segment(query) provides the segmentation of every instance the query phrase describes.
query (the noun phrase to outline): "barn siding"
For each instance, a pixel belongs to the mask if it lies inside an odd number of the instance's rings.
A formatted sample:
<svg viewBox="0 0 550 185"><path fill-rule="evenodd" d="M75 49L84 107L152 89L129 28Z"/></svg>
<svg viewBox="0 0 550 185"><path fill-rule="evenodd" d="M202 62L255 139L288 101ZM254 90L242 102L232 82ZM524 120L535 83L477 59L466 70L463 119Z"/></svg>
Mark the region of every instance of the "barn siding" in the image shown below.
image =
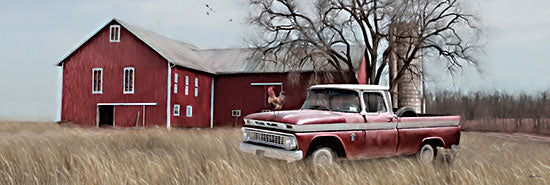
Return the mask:
<svg viewBox="0 0 550 185"><path fill-rule="evenodd" d="M205 73L190 70L179 67L172 68L171 93L171 127L210 127L211 87L211 76ZM180 115L175 117L173 113L174 104L180 104ZM192 117L186 117L186 106L192 105ZM198 89L198 97L195 97L194 91L195 89L195 77L199 78ZM185 77L189 76L188 95L185 95ZM177 93L174 93L174 84L176 84L178 89ZM175 83L175 74L178 74L178 82Z"/></svg>
<svg viewBox="0 0 550 185"><path fill-rule="evenodd" d="M97 103L157 103L157 106L146 106L146 126L160 125L164 126L166 122L166 97L167 65L165 59L160 56L122 26L121 28L121 41L117 43L113 43L109 42L109 24L99 32L64 61L63 68L62 112L61 119L73 121L86 126L96 126L96 107ZM123 94L123 67L135 67L135 94ZM92 68L103 68L103 94L92 94ZM127 120L116 116L121 116L118 112L115 116L115 121L120 120ZM134 112L130 111L128 117L136 116ZM115 109L125 109L118 106Z"/></svg>
<svg viewBox="0 0 550 185"><path fill-rule="evenodd" d="M214 92L214 126L234 126L236 121L240 126L244 123L242 118L247 115L269 109L267 102L267 89L262 86L251 86L251 83L275 83L282 82L285 95L287 100L282 109L287 110L300 109L307 95L307 88L310 86L309 81L312 75L312 72L304 72L299 74L301 79L297 80L291 79L288 73L261 73L239 74L232 74L216 75L214 82L215 89ZM322 79L320 83L326 84L333 83L344 83L344 79ZM241 110L241 116L237 119L230 114L236 109ZM280 89L279 86L273 86L277 96L279 96Z"/></svg>
<svg viewBox="0 0 550 185"><path fill-rule="evenodd" d="M136 126L136 119L138 119L138 126L141 127L142 125L143 107L141 106L116 106L115 109L115 126L122 127L132 127ZM146 109L145 113L150 115L150 110L149 113ZM147 120L149 118L147 114L146 116ZM148 108L150 107L145 107Z"/></svg>
<svg viewBox="0 0 550 185"><path fill-rule="evenodd" d="M245 115L258 112L268 109L266 88L262 86L251 86L251 83L270 83L283 82L283 88L286 94L287 100L283 108L284 110L300 108L305 98L308 81L310 74L305 73L303 76L301 81L295 84L291 84L286 73L265 73L263 74L245 74L219 75L215 77L214 108L214 126L233 126L237 120L239 125L242 125L243 121L242 119ZM241 110L241 116L238 120L230 114L236 109ZM277 95L279 95L280 89L277 85L274 89Z"/></svg>

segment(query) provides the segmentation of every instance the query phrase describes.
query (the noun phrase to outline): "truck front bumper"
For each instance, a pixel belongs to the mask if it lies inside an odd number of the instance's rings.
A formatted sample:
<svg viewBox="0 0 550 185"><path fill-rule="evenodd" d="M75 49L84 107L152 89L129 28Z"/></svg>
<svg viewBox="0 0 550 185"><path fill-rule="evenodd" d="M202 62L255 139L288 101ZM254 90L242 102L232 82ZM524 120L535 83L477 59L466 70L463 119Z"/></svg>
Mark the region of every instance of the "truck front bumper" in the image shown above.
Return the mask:
<svg viewBox="0 0 550 185"><path fill-rule="evenodd" d="M266 157L281 160L285 160L289 162L297 161L303 159L303 153L301 150L291 151L286 150L261 146L247 143L241 142L240 146L240 150L246 153L254 154L255 155L259 157Z"/></svg>

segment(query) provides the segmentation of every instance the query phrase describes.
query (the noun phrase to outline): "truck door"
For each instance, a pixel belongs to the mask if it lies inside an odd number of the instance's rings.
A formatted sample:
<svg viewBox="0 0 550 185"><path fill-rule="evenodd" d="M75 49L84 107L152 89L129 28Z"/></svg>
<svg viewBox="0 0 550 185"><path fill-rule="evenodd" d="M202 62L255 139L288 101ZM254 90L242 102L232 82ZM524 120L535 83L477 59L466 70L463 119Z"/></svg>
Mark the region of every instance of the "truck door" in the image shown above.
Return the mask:
<svg viewBox="0 0 550 185"><path fill-rule="evenodd" d="M384 94L380 92L363 92L363 99L365 107L365 111L361 113L365 119L364 129L363 152L366 158L389 156L395 155L397 143L397 138L398 136L396 126L397 120L385 101Z"/></svg>

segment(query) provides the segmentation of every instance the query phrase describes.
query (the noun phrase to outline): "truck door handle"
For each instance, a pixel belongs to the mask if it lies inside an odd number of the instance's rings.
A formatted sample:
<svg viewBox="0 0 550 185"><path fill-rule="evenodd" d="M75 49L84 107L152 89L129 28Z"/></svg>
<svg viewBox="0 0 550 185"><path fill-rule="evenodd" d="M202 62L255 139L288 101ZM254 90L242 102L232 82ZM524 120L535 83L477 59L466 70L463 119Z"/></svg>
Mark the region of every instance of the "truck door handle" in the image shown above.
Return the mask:
<svg viewBox="0 0 550 185"><path fill-rule="evenodd" d="M393 120L393 118L389 118L388 117L387 122L392 122Z"/></svg>

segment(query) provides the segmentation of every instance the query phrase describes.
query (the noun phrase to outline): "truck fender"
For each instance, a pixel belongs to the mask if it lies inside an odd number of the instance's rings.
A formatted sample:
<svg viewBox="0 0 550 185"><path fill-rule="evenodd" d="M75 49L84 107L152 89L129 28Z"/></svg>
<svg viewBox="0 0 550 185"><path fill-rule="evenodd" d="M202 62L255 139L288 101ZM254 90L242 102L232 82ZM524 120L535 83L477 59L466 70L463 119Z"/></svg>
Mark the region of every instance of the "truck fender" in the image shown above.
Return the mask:
<svg viewBox="0 0 550 185"><path fill-rule="evenodd" d="M338 153L339 157L346 157L346 150L347 152L346 146L342 140L338 135L334 134L323 134L321 135L317 135L312 138L311 139L309 143L308 150L307 152L306 150L306 156L311 154L315 148L313 148L316 140L319 140L325 138L332 138L336 139L339 143L339 144L342 148L340 149L344 151L334 151Z"/></svg>
<svg viewBox="0 0 550 185"><path fill-rule="evenodd" d="M417 150L419 150L421 146L425 143L429 142L430 143L436 147L444 147L446 146L444 140L440 137L426 137L428 138L424 138L421 143L420 146L418 146Z"/></svg>

